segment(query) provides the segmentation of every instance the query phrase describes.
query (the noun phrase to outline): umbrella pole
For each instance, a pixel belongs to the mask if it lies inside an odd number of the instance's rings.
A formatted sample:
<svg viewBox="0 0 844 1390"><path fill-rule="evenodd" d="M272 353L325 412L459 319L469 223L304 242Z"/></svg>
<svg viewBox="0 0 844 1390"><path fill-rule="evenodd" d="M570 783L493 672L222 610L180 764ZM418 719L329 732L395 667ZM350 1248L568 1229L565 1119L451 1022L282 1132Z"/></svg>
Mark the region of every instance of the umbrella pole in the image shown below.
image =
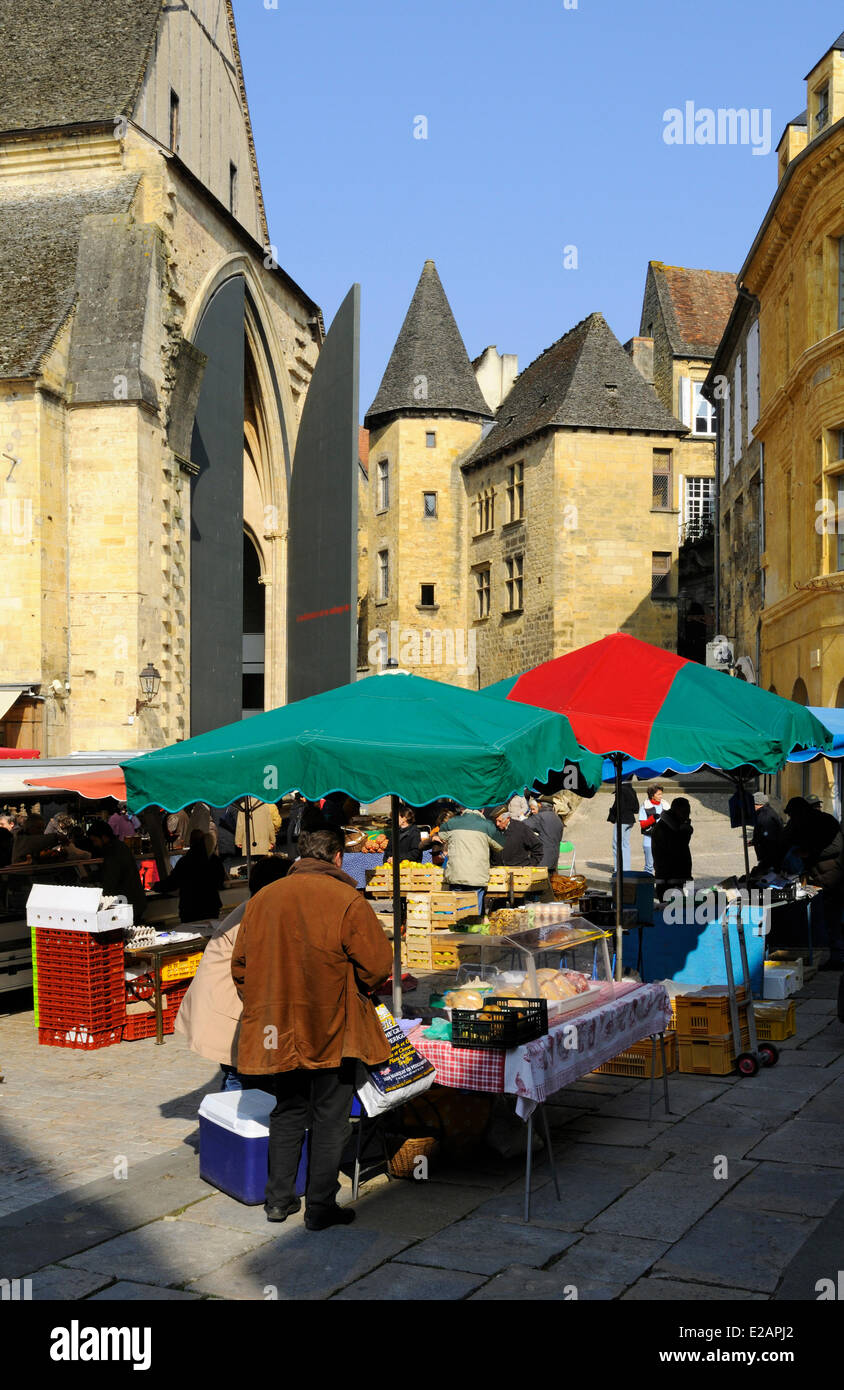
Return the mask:
<svg viewBox="0 0 844 1390"><path fill-rule="evenodd" d="M623 935L622 931L623 895L623 848L621 810L622 780L622 753L614 753L613 758L615 767L616 817L615 831L616 835L616 871L615 880L616 944L615 979L619 982L622 978Z"/></svg>
<svg viewBox="0 0 844 1390"><path fill-rule="evenodd" d="M248 796L243 802L244 810L245 842L247 869L247 882L251 875L251 860L252 826L250 803Z"/></svg>
<svg viewBox="0 0 844 1390"><path fill-rule="evenodd" d="M745 869L745 878L746 886L749 890L750 882L750 873L747 829L746 810L744 798L744 780L740 771L737 775L737 783L739 796L742 832Z"/></svg>
<svg viewBox="0 0 844 1390"><path fill-rule="evenodd" d="M402 919L399 848L399 798L392 794L391 799L392 890L393 912L393 1016L398 1020L402 1015L402 999L401 920Z"/></svg>

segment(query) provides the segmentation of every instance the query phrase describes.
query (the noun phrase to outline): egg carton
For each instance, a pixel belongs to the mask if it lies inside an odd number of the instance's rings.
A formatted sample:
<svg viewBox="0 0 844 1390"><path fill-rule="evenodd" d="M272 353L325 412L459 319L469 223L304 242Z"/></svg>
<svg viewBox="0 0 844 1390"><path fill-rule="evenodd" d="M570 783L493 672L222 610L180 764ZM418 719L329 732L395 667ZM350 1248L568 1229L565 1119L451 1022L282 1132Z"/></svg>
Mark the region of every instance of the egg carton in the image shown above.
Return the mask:
<svg viewBox="0 0 844 1390"><path fill-rule="evenodd" d="M133 923L133 906L123 899L104 896L100 888L51 884L34 884L27 899L27 925L34 927L83 931L91 933L105 932L131 927Z"/></svg>

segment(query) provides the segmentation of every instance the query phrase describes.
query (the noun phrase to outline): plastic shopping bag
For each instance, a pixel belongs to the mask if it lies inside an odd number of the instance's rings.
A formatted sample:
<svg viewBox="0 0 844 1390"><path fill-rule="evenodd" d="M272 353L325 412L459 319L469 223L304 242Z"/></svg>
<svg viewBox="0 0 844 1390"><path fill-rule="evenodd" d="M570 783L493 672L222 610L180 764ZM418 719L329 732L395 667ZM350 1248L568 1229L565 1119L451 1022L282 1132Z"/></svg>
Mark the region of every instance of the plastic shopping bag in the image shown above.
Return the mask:
<svg viewBox="0 0 844 1390"><path fill-rule="evenodd" d="M378 1004L376 1011L391 1049L389 1061L379 1066L370 1068L359 1065L357 1094L367 1115L371 1117L384 1113L426 1090L432 1085L435 1077L435 1068L406 1038L401 1028L385 1005Z"/></svg>

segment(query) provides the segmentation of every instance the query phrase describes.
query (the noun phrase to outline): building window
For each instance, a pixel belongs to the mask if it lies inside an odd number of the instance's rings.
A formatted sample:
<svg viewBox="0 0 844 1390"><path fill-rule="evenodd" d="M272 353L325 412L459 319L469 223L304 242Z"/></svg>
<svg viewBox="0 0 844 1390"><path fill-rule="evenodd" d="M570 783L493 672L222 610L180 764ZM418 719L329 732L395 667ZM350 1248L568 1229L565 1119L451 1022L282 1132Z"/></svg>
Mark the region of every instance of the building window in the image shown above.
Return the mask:
<svg viewBox="0 0 844 1390"><path fill-rule="evenodd" d="M487 489L483 492L478 494L475 505L477 510L476 532L478 536L494 530L494 489Z"/></svg>
<svg viewBox="0 0 844 1390"><path fill-rule="evenodd" d="M507 495L507 518L509 523L521 520L524 515L524 464L520 462L509 466L507 472L508 478L506 491Z"/></svg>
<svg viewBox="0 0 844 1390"><path fill-rule="evenodd" d="M844 328L844 238L838 238L838 319L837 321L839 330Z"/></svg>
<svg viewBox="0 0 844 1390"><path fill-rule="evenodd" d="M377 465L377 509L380 511L386 511L389 507L389 462L386 460L380 460Z"/></svg>
<svg viewBox="0 0 844 1390"><path fill-rule="evenodd" d="M435 606L435 584L422 584L420 587L420 606L431 608Z"/></svg>
<svg viewBox="0 0 844 1390"><path fill-rule="evenodd" d="M169 136L169 146L172 151L177 153L179 149L180 134L179 115L179 96L171 87L170 92L170 113Z"/></svg>
<svg viewBox="0 0 844 1390"><path fill-rule="evenodd" d="M714 406L702 396L703 383L694 382L693 389L694 433L700 435L714 436L716 429L716 415Z"/></svg>
<svg viewBox="0 0 844 1390"><path fill-rule="evenodd" d="M671 508L672 500L672 450L654 449L653 455L652 506L653 510L666 510Z"/></svg>
<svg viewBox="0 0 844 1390"><path fill-rule="evenodd" d="M836 568L839 572L844 571L844 476L839 475L835 480L837 487L837 497Z"/></svg>
<svg viewBox="0 0 844 1390"><path fill-rule="evenodd" d="M505 585L507 597L507 613L520 612L523 608L523 563L524 557L520 554L507 559L505 563Z"/></svg>
<svg viewBox="0 0 844 1390"><path fill-rule="evenodd" d="M386 550L378 552L378 590L379 600L386 600L389 596L389 552Z"/></svg>
<svg viewBox="0 0 844 1390"><path fill-rule="evenodd" d="M827 83L815 93L817 106L815 120L815 132L818 133L825 129L829 121L829 84Z"/></svg>
<svg viewBox="0 0 844 1390"><path fill-rule="evenodd" d="M437 492L423 492L423 514L425 518L437 518Z"/></svg>
<svg viewBox="0 0 844 1390"><path fill-rule="evenodd" d="M483 619L488 618L490 611L491 585L491 572L488 566L475 571L476 619Z"/></svg>
<svg viewBox="0 0 844 1390"><path fill-rule="evenodd" d="M727 385L723 396L722 413L721 447L722 459L722 480L729 476L731 464L731 456L730 452L732 439L731 428L731 398L729 385Z"/></svg>
<svg viewBox="0 0 844 1390"><path fill-rule="evenodd" d="M707 477L685 477L684 539L695 539L711 534L713 527L715 487L715 479Z"/></svg>
<svg viewBox="0 0 844 1390"><path fill-rule="evenodd" d="M669 589L671 566L671 553L652 552L652 575L651 594L653 598L667 598L671 597Z"/></svg>
<svg viewBox="0 0 844 1390"><path fill-rule="evenodd" d="M426 447L431 448L436 448L436 432L432 431L426 431Z"/></svg>
<svg viewBox="0 0 844 1390"><path fill-rule="evenodd" d="M760 389L759 356L760 341L759 334L759 321L755 320L748 333L746 349L747 367L747 428L749 437L758 422L760 410Z"/></svg>
<svg viewBox="0 0 844 1390"><path fill-rule="evenodd" d="M232 162L229 163L229 207L231 212L235 214L237 203L237 187L238 173L237 166Z"/></svg>

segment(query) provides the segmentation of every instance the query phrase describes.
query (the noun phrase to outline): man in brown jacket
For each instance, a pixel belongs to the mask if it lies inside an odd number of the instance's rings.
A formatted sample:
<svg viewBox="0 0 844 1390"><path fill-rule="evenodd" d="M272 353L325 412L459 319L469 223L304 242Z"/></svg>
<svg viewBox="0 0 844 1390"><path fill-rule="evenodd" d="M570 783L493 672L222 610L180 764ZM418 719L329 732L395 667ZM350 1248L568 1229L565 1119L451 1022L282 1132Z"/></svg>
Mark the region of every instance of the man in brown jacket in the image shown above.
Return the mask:
<svg viewBox="0 0 844 1390"><path fill-rule="evenodd" d="M270 1117L269 1174L264 1206L269 1221L281 1221L301 1208L294 1183L305 1131L309 1130L309 1158L305 1226L313 1231L353 1221L354 1212L336 1206L338 1165L347 1139L357 1059L371 1067L387 1061L390 1049L368 993L383 982L392 969L392 950L374 912L342 869L343 835L329 828L300 835L300 856L285 879L267 888L247 905L234 948L230 972L243 1003L237 1070L277 1097Z"/></svg>

